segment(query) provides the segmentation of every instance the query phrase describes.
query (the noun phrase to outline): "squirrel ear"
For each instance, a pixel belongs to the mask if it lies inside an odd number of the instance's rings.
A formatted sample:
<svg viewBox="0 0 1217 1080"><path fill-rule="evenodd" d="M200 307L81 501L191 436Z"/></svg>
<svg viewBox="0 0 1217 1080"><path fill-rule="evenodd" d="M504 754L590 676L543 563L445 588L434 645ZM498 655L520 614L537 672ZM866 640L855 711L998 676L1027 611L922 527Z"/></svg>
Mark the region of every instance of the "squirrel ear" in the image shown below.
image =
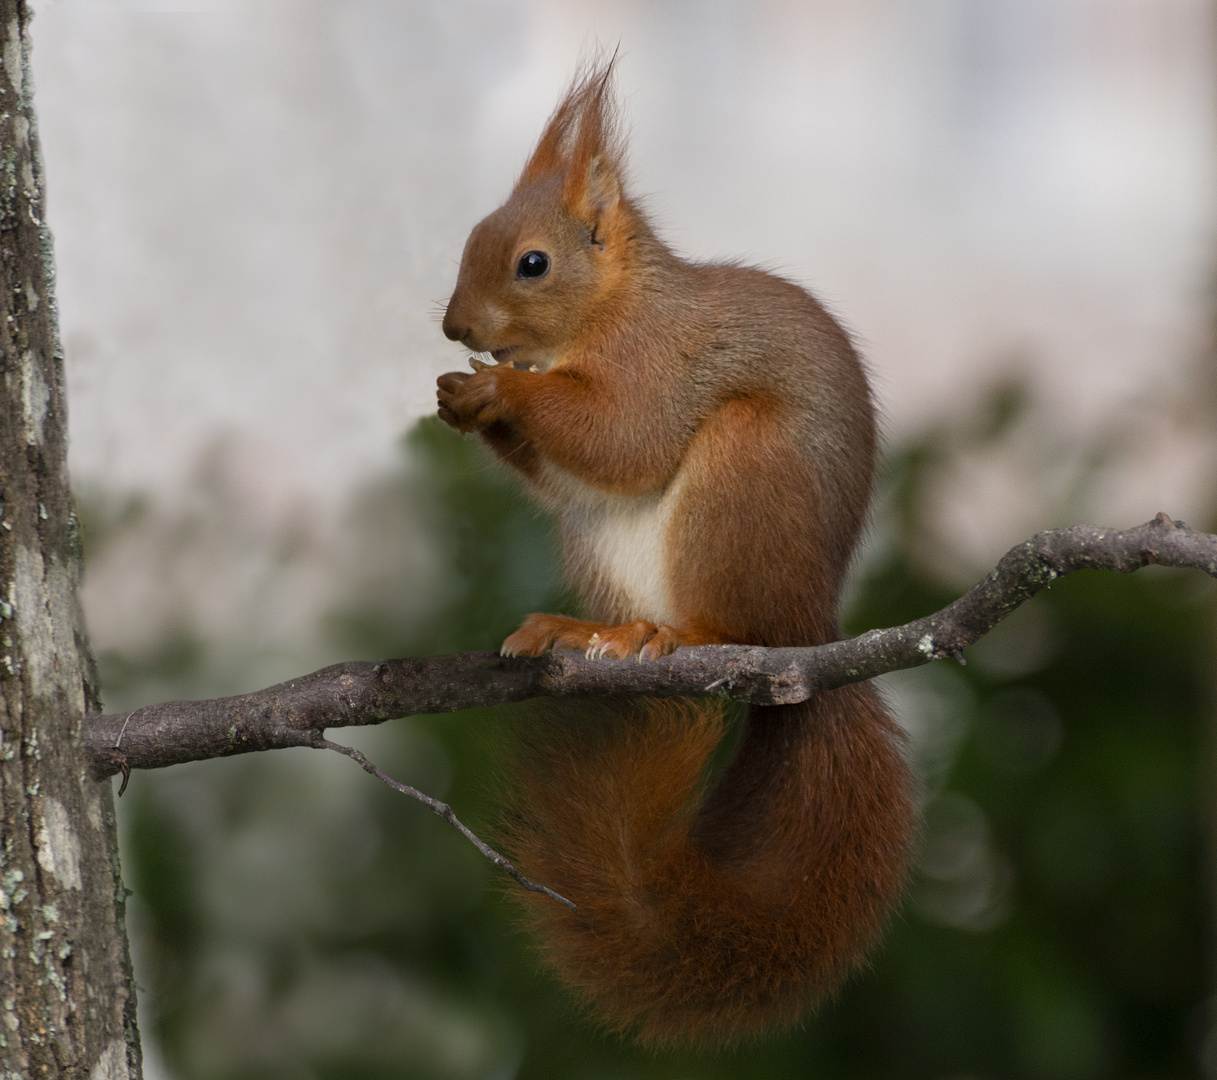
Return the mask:
<svg viewBox="0 0 1217 1080"><path fill-rule="evenodd" d="M595 229L603 219L617 209L623 198L622 150L616 113L612 96L612 61L601 70L593 73L582 83L577 112L578 126L573 139L563 180L562 201L570 214Z"/></svg>
<svg viewBox="0 0 1217 1080"><path fill-rule="evenodd" d="M552 177L560 179L562 207L572 216L590 226L594 232L605 218L613 214L623 201L622 149L612 91L615 54L609 60L578 75L550 119L517 184L518 188Z"/></svg>
<svg viewBox="0 0 1217 1080"><path fill-rule="evenodd" d="M544 130L517 183L517 188L551 176L562 176L566 185L573 173L586 172L591 156L615 140L615 120L611 80L616 57L615 53L608 62L582 70L577 74L548 121Z"/></svg>
<svg viewBox="0 0 1217 1080"><path fill-rule="evenodd" d="M597 154L590 159L582 176L577 176L573 173L567 174L563 195L567 210L573 217L588 224L595 233L600 224L615 215L623 196L623 187L618 164L606 155Z"/></svg>

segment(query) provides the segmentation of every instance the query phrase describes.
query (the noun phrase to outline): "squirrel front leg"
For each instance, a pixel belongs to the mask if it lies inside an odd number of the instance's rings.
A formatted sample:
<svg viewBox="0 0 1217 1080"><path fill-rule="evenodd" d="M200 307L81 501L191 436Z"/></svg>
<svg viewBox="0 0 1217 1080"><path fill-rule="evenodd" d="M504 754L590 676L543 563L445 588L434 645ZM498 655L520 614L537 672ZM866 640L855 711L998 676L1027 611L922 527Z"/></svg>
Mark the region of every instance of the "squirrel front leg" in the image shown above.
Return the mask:
<svg viewBox="0 0 1217 1080"><path fill-rule="evenodd" d="M539 459L546 459L586 482L617 493L652 490L662 486L666 466L662 423L654 423L648 411L588 377L573 377L566 372L534 373L502 366L471 373L453 372L438 379L439 416L461 432L478 432L503 460L531 476ZM620 624L535 613L503 643L503 655L539 655L553 648L570 648L588 652L588 656L660 658L681 645L707 644L724 640L719 634L699 627L673 627L638 619ZM588 460L589 447L598 447L602 456L593 463Z"/></svg>
<svg viewBox="0 0 1217 1080"><path fill-rule="evenodd" d="M474 373L464 372L449 372L437 378L438 416L461 433L480 432L502 418L503 406L496 372L488 367Z"/></svg>
<svg viewBox="0 0 1217 1080"><path fill-rule="evenodd" d="M520 371L505 365L472 373L454 372L439 377L437 395L440 418L459 431L480 433L505 460L527 472L542 458L581 480L607 492L629 494L658 490L677 470L681 451L674 428L662 405L622 378L608 380L591 371L563 367L549 372Z"/></svg>

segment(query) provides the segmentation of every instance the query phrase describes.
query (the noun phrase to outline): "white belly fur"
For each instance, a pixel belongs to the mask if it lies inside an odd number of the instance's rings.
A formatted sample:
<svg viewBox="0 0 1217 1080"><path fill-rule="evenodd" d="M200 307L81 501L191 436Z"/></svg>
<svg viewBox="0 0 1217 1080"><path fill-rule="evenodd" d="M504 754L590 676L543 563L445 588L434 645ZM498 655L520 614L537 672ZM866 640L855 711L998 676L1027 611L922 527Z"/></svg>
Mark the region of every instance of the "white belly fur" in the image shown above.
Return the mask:
<svg viewBox="0 0 1217 1080"><path fill-rule="evenodd" d="M619 597L631 618L643 618L659 624L674 622L663 554L665 537L675 504L679 479L661 493L639 496L613 495L594 488L550 465L544 475L549 502L561 510L567 542L575 547L578 561L587 560L596 570L596 576Z"/></svg>

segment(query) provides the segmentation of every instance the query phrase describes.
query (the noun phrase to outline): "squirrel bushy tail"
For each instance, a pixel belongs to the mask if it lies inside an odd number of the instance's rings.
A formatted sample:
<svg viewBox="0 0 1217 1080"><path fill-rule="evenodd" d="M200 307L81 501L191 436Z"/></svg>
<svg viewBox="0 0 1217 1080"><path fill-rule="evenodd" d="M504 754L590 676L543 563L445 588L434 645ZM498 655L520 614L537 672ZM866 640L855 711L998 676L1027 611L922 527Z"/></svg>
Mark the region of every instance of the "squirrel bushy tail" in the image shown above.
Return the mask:
<svg viewBox="0 0 1217 1080"><path fill-rule="evenodd" d="M536 894L521 894L529 919L554 970L602 1021L651 1045L723 1045L787 1025L837 986L879 936L903 888L915 826L911 777L901 752L902 734L870 685L856 684L825 692L800 705L752 708L733 760L707 788L706 771L725 729L721 704L653 699L553 705L542 731L524 735L518 794L508 814L508 838L521 871L575 901L577 913Z"/></svg>

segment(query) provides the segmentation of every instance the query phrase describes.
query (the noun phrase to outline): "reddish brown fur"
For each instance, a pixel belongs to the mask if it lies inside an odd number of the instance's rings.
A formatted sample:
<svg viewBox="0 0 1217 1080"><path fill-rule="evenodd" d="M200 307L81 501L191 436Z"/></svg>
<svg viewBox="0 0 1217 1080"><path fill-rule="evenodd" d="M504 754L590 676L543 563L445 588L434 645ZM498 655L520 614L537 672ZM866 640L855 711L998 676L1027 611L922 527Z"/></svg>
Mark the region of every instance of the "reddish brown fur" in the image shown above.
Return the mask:
<svg viewBox="0 0 1217 1080"><path fill-rule="evenodd" d="M440 378L440 416L463 431L477 431L562 516L565 565L594 621L535 614L504 643L504 652L537 654L555 646L651 660L681 645L723 642L787 645L832 641L839 587L864 519L874 459L874 415L865 375L846 334L804 289L756 269L686 263L667 250L624 189L607 66L578 80L556 111L507 203L473 230L443 326L448 336L495 355L501 366ZM703 794L705 767L722 733L717 711L655 703L644 712L620 702L613 718L549 725L525 755L511 833L522 870L574 899L578 914L542 899L529 907L554 967L608 1023L652 1042L727 1042L794 1020L804 1006L834 987L876 938L903 886L914 823L910 783L896 727L871 688L851 685L788 708L753 709L735 759ZM545 276L524 281L515 269L527 251L544 251L552 262Z"/></svg>
<svg viewBox="0 0 1217 1080"><path fill-rule="evenodd" d="M909 795L896 728L869 687L853 686L823 696L817 705L768 710L750 723L741 754L698 809L706 762L722 734L720 710L662 701L618 706L628 715L605 721L612 737L597 737L595 705L572 720L547 724L531 739L508 834L524 872L577 899L577 913L531 895L525 901L550 963L597 1016L651 1044L726 1044L793 1023L810 1002L832 990L877 939L901 890L908 856L908 828L892 818L908 812Z"/></svg>

